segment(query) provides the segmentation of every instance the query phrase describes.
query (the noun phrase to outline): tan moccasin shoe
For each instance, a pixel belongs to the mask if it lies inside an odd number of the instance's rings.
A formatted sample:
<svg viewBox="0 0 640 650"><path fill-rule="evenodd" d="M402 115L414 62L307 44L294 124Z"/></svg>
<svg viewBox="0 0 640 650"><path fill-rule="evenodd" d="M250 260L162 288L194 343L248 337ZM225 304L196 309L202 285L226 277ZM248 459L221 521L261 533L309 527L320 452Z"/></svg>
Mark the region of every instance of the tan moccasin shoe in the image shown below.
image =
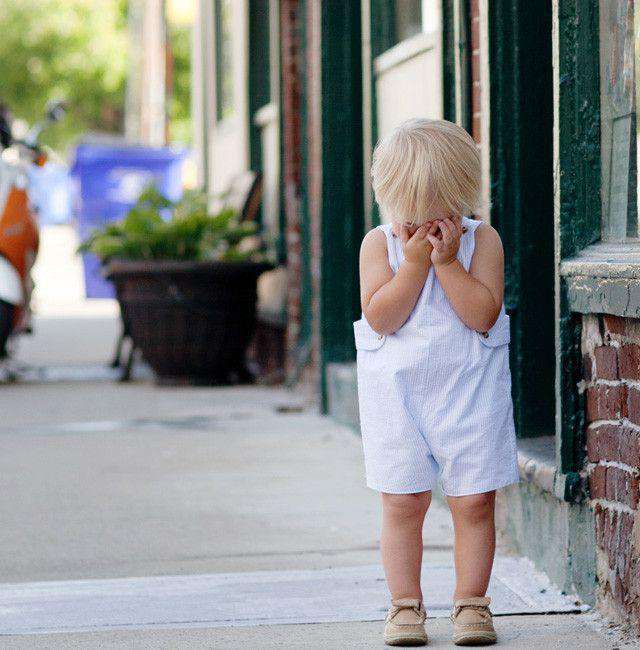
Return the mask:
<svg viewBox="0 0 640 650"><path fill-rule="evenodd" d="M392 600L392 605L385 620L384 639L386 645L395 646L416 646L427 645L427 636L424 625L427 613L420 599L406 599Z"/></svg>
<svg viewBox="0 0 640 650"><path fill-rule="evenodd" d="M497 638L489 608L490 598L486 597L473 597L455 601L451 618L453 625L453 644L463 646L492 644L496 642Z"/></svg>

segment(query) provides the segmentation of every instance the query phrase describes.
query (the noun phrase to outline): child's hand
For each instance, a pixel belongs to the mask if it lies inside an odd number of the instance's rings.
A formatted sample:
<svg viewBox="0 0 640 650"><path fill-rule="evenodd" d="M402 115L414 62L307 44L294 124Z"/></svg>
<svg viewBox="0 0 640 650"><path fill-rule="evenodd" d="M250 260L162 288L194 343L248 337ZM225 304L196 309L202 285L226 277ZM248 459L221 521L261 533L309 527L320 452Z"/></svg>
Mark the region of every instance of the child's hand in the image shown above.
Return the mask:
<svg viewBox="0 0 640 650"><path fill-rule="evenodd" d="M424 224L419 227L412 236L409 236L408 229L404 225L400 232L400 236L405 260L410 263L416 264L422 267L427 266L433 250L432 243L428 240L429 236L435 234L437 230L437 226L435 222L431 222L428 224Z"/></svg>
<svg viewBox="0 0 640 650"><path fill-rule="evenodd" d="M439 234L429 233L426 235L432 247L431 260L434 266L444 266L452 262L456 259L460 244L460 239L463 231L461 223L454 222L451 218L447 218L438 222L439 230Z"/></svg>

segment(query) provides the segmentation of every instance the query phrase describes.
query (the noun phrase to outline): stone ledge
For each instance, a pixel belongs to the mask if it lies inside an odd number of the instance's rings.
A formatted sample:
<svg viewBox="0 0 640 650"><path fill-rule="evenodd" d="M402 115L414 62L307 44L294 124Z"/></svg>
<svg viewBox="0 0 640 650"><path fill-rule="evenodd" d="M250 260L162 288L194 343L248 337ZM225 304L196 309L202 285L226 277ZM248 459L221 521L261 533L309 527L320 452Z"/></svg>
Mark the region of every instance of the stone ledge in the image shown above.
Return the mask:
<svg viewBox="0 0 640 650"><path fill-rule="evenodd" d="M554 493L554 489L556 474L555 451L555 436L543 436L543 437L518 439L518 464L521 480L535 484L544 491Z"/></svg>
<svg viewBox="0 0 640 650"><path fill-rule="evenodd" d="M564 276L585 276L614 279L615 278L640 279L640 244L623 242L615 243L598 242L585 248L573 257L563 260L560 265L560 274Z"/></svg>
<svg viewBox="0 0 640 650"><path fill-rule="evenodd" d="M544 436L535 438L518 439L518 467L521 480L534 485L544 492L548 493L563 501L574 501L579 497L582 485L582 478L576 473L565 474L558 471L556 460L555 436Z"/></svg>
<svg viewBox="0 0 640 650"><path fill-rule="evenodd" d="M563 261L560 265L560 273L567 285L569 305L572 311L580 313L605 313L628 317L640 317L640 245L633 243L608 243L600 242L586 248L574 257Z"/></svg>
<svg viewBox="0 0 640 650"><path fill-rule="evenodd" d="M571 311L584 314L601 313L634 318L640 317L640 279L582 276L569 276L565 278L567 286L569 307Z"/></svg>

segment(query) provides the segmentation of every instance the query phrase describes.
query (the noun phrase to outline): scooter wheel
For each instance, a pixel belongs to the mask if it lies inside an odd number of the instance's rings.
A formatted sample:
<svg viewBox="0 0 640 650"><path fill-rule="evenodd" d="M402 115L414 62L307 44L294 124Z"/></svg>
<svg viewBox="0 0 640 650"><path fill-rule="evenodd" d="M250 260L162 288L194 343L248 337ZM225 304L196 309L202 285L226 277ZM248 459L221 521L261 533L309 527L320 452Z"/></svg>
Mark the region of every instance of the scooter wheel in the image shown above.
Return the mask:
<svg viewBox="0 0 640 650"><path fill-rule="evenodd" d="M11 333L13 327L15 306L5 301L0 300L0 359L6 358L7 354L6 344Z"/></svg>

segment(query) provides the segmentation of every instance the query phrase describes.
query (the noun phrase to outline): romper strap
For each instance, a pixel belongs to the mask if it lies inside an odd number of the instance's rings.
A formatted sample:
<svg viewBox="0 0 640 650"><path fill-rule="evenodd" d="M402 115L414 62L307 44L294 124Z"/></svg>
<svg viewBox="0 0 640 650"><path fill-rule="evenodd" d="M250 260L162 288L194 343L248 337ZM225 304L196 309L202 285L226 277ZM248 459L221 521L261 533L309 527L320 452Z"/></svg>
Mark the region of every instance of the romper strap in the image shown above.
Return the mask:
<svg viewBox="0 0 640 650"><path fill-rule="evenodd" d="M389 264L393 271L396 273L400 265L400 261L398 253L398 239L394 235L392 229L392 224L382 224L376 227L380 229L384 232L386 238L388 258Z"/></svg>

